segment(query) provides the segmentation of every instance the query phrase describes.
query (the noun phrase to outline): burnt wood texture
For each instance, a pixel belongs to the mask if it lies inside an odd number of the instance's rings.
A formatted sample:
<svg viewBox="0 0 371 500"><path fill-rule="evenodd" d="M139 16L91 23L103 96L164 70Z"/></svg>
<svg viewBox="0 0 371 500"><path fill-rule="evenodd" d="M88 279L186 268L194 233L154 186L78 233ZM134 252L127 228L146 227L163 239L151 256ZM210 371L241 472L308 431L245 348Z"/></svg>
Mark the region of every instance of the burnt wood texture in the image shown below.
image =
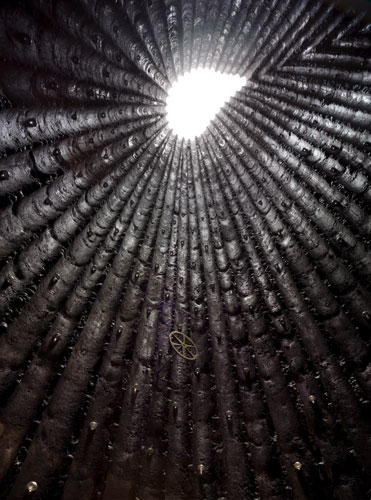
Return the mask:
<svg viewBox="0 0 371 500"><path fill-rule="evenodd" d="M371 499L371 367L369 349L371 320L371 16L323 0L14 0L0 2L0 499L5 500L367 500ZM166 119L166 93L179 75L201 67L246 77L246 85L225 104L203 134L190 142L174 135ZM198 353L196 360L179 356L168 341L171 331L183 332L195 343Z"/></svg>

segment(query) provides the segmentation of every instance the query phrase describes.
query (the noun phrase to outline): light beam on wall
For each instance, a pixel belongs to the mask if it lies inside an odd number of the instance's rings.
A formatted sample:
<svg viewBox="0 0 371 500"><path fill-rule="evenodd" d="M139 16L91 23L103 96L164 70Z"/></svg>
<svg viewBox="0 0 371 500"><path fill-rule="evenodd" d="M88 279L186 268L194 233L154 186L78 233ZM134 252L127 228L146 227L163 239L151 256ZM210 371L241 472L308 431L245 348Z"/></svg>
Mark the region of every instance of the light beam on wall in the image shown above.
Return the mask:
<svg viewBox="0 0 371 500"><path fill-rule="evenodd" d="M237 91L241 89L246 82L246 78L236 75L224 74L213 70L203 69L196 69L180 77L173 85L168 92L167 105L167 117L171 130L180 137L187 139L193 139L202 133L221 108Z"/></svg>

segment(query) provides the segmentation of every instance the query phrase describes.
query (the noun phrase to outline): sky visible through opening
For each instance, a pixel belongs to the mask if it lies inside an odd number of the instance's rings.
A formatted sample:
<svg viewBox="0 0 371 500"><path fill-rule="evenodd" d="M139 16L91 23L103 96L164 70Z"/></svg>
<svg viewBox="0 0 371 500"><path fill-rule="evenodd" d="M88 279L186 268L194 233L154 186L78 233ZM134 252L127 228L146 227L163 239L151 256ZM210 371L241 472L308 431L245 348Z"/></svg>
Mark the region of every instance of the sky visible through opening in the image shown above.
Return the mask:
<svg viewBox="0 0 371 500"><path fill-rule="evenodd" d="M238 75L225 74L207 69L196 69L180 77L173 85L168 92L167 105L167 117L170 127L179 138L193 139L203 133L209 124L219 111L222 106L244 86L246 82L246 78Z"/></svg>

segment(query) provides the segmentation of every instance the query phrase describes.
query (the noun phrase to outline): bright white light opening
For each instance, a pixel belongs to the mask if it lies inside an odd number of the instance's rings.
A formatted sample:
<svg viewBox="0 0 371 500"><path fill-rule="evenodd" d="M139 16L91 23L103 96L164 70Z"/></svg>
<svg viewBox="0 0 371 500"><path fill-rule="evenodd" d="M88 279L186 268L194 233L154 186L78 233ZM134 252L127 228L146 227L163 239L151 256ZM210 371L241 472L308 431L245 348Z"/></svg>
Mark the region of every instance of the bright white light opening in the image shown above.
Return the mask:
<svg viewBox="0 0 371 500"><path fill-rule="evenodd" d="M180 77L169 90L167 100L167 117L170 127L179 138L192 139L201 134L218 112L223 105L239 90L246 84L246 78L238 75L230 75L206 69L196 69Z"/></svg>

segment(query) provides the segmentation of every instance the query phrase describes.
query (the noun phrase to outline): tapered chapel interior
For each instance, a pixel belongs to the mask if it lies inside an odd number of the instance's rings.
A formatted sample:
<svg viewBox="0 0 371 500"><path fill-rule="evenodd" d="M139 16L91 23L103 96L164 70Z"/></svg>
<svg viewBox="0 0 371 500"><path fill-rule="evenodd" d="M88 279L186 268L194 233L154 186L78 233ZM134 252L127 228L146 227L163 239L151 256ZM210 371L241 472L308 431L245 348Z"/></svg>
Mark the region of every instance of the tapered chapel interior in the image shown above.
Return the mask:
<svg viewBox="0 0 371 500"><path fill-rule="evenodd" d="M0 499L17 500L370 500L371 496L371 359L371 19L369 1L283 0L2 0L0 8ZM200 118L210 103L210 116Z"/></svg>

